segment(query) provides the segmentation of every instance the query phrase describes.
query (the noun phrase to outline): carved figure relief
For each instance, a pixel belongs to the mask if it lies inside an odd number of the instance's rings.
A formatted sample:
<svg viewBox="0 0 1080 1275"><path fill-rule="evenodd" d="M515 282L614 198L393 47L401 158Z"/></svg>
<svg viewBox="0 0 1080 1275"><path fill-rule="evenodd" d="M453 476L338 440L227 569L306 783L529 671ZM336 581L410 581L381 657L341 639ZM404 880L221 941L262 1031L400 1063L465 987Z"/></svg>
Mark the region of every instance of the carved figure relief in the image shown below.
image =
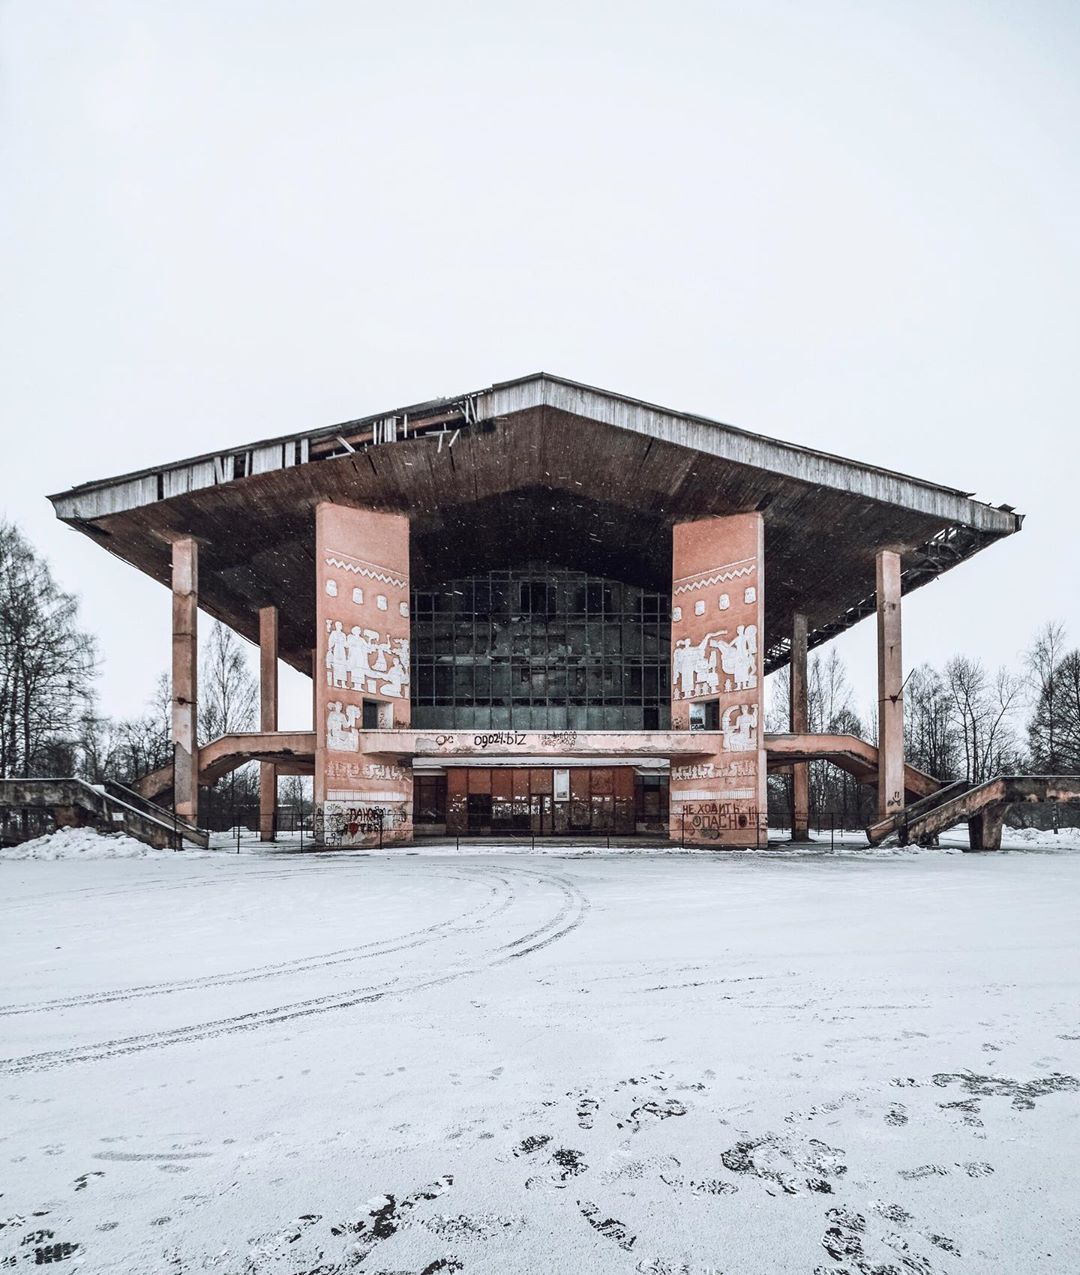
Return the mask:
<svg viewBox="0 0 1080 1275"><path fill-rule="evenodd" d="M674 698L687 698L718 693L751 689L757 685L756 659L757 651L757 625L739 625L732 641L723 640L728 630L711 631L694 645L689 638L677 639L672 654L672 683ZM721 672L727 676L721 688ZM720 672L717 668L717 653L720 657Z"/></svg>
<svg viewBox="0 0 1080 1275"><path fill-rule="evenodd" d="M758 705L732 705L721 714L720 726L725 751L754 751L757 747L758 715Z"/></svg>
<svg viewBox="0 0 1080 1275"><path fill-rule="evenodd" d="M725 691L737 691L751 689L757 686L756 658L758 649L757 638L757 626L739 624L733 641L727 642L719 637L711 642L720 653L722 671L728 675L724 687Z"/></svg>
<svg viewBox="0 0 1080 1275"><path fill-rule="evenodd" d="M353 704L344 708L341 700L329 702L327 706L327 748L334 751L359 752L359 733L355 724L361 715L361 709Z"/></svg>
<svg viewBox="0 0 1080 1275"><path fill-rule="evenodd" d="M716 693L719 688L719 675L716 669L716 653L708 650L710 642L719 634L709 632L698 644L692 644L689 638L678 638L672 652L672 673L673 693L675 698L689 698L693 696Z"/></svg>
<svg viewBox="0 0 1080 1275"><path fill-rule="evenodd" d="M332 628L327 620L328 636L328 646L326 660L328 685L337 688L344 688L347 684L348 662L347 641L341 621L335 621Z"/></svg>
<svg viewBox="0 0 1080 1275"><path fill-rule="evenodd" d="M410 661L409 638L381 638L378 632L355 625L346 633L342 622L327 620L327 685L337 688L385 695L401 698L410 679Z"/></svg>

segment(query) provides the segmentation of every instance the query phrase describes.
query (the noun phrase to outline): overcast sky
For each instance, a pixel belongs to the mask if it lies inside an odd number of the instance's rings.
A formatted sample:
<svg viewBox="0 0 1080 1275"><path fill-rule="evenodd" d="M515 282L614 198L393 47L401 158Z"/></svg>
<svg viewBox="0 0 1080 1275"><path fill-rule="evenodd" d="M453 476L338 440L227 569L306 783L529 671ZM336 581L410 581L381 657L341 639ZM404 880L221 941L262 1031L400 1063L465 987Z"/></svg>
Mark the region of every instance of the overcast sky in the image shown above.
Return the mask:
<svg viewBox="0 0 1080 1275"><path fill-rule="evenodd" d="M905 606L905 662L940 661L959 648L993 663L1015 659L1042 621L1060 617L1080 642L1078 382L1080 378L1080 6L1068 3L733 3L432 3L0 0L2 98L2 514L17 520L83 602L84 624L101 637L103 709L137 713L169 656L168 592L55 520L45 495L82 482L543 370L962 488L1027 514L1024 531L914 595ZM873 621L840 639L864 710L873 698ZM311 683L286 675L282 726L308 725Z"/></svg>

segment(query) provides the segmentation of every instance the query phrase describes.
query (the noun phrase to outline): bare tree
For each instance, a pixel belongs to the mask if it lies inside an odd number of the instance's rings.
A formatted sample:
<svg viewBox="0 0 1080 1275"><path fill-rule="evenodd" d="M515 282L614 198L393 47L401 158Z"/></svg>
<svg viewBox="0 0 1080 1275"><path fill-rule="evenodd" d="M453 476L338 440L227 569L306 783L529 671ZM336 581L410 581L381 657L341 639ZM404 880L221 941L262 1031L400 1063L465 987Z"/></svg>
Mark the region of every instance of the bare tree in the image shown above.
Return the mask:
<svg viewBox="0 0 1080 1275"><path fill-rule="evenodd" d="M1060 732L1058 744L1062 773L1080 774L1080 651L1072 650L1061 662L1058 673L1060 716Z"/></svg>
<svg viewBox="0 0 1080 1275"><path fill-rule="evenodd" d="M810 733L840 733L865 737L865 727L854 708L853 695L845 663L834 649L825 656L813 656L807 663L807 720ZM862 822L869 809L870 794L862 790L855 778L827 762L809 762L809 790L811 819L820 822L835 819L840 826ZM768 728L777 731L788 731L789 684L786 675L774 679L767 718ZM772 818L784 820L790 817L790 782L786 777L775 776L770 779Z"/></svg>
<svg viewBox="0 0 1080 1275"><path fill-rule="evenodd" d="M145 713L129 719L114 720L89 712L84 715L79 741L80 760L77 773L95 783L110 778L130 785L149 772L167 764L172 756L171 729L171 692L169 675L163 672L157 679Z"/></svg>
<svg viewBox="0 0 1080 1275"><path fill-rule="evenodd" d="M942 676L931 666L925 664L912 669L905 686L905 751L908 762L941 780L959 777L961 768L960 755L961 746L954 719L952 701Z"/></svg>
<svg viewBox="0 0 1080 1275"><path fill-rule="evenodd" d="M94 639L79 628L77 599L58 588L49 568L14 524L0 521L0 776L72 773L82 718L90 708L97 663Z"/></svg>
<svg viewBox="0 0 1080 1275"><path fill-rule="evenodd" d="M215 620L211 628L208 641L202 656L199 678L199 732L202 744L227 733L253 730L256 723L258 700L258 685L248 666L241 639L226 626Z"/></svg>
<svg viewBox="0 0 1080 1275"><path fill-rule="evenodd" d="M233 630L216 621L212 625L200 663L199 684L199 741L204 744L222 735L253 730L257 724L258 684L249 667L243 643ZM206 826L215 826L222 814L233 822L238 822L240 815L257 801L258 767L253 763L234 770L209 791L204 789L204 821Z"/></svg>
<svg viewBox="0 0 1080 1275"><path fill-rule="evenodd" d="M1002 771L1020 769L1019 751L1012 728L1012 719L1019 704L1022 687L1021 679L1002 666L992 677L980 661L964 656L954 656L945 666L945 683L961 745L965 779L972 783L980 783Z"/></svg>
<svg viewBox="0 0 1080 1275"><path fill-rule="evenodd" d="M1034 707L1028 730L1028 737L1031 768L1037 772L1052 774L1063 773L1064 763L1061 747L1062 741L1063 715L1067 707L1061 667L1066 654L1066 633L1063 625L1050 621L1038 632L1032 645L1025 654L1025 672Z"/></svg>

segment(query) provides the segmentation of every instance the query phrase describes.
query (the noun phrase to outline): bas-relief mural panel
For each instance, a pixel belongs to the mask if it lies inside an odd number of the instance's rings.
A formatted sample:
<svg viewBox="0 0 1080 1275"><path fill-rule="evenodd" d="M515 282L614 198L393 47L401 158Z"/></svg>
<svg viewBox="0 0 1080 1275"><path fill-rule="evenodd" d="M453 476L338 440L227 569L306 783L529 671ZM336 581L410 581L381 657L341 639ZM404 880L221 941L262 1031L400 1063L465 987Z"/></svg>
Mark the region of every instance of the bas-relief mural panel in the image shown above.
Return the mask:
<svg viewBox="0 0 1080 1275"><path fill-rule="evenodd" d="M698 842L735 845L764 844L767 838L764 741L763 658L764 579L763 524L760 512L677 524L673 529L672 638L672 727L677 730L702 730L707 726L707 704L715 702L722 749L711 761L691 766L672 764L670 793L671 835Z"/></svg>
<svg viewBox="0 0 1080 1275"><path fill-rule="evenodd" d="M412 771L398 762L361 753L364 700L374 703L380 729L408 726L410 718L409 522L404 516L321 503L316 512L316 572L318 645L316 659L316 797L317 838L325 845L366 845L411 838Z"/></svg>

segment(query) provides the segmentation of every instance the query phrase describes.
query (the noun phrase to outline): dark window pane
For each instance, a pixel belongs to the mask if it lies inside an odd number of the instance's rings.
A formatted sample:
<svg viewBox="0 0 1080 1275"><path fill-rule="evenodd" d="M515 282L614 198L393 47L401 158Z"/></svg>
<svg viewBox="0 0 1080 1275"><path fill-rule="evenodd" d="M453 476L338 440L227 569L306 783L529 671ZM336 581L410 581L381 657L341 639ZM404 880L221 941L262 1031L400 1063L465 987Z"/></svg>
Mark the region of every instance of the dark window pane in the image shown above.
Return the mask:
<svg viewBox="0 0 1080 1275"><path fill-rule="evenodd" d="M669 720L669 598L634 586L536 562L454 581L413 595L413 692L415 724L452 728L513 726L520 729L645 728L664 727Z"/></svg>

